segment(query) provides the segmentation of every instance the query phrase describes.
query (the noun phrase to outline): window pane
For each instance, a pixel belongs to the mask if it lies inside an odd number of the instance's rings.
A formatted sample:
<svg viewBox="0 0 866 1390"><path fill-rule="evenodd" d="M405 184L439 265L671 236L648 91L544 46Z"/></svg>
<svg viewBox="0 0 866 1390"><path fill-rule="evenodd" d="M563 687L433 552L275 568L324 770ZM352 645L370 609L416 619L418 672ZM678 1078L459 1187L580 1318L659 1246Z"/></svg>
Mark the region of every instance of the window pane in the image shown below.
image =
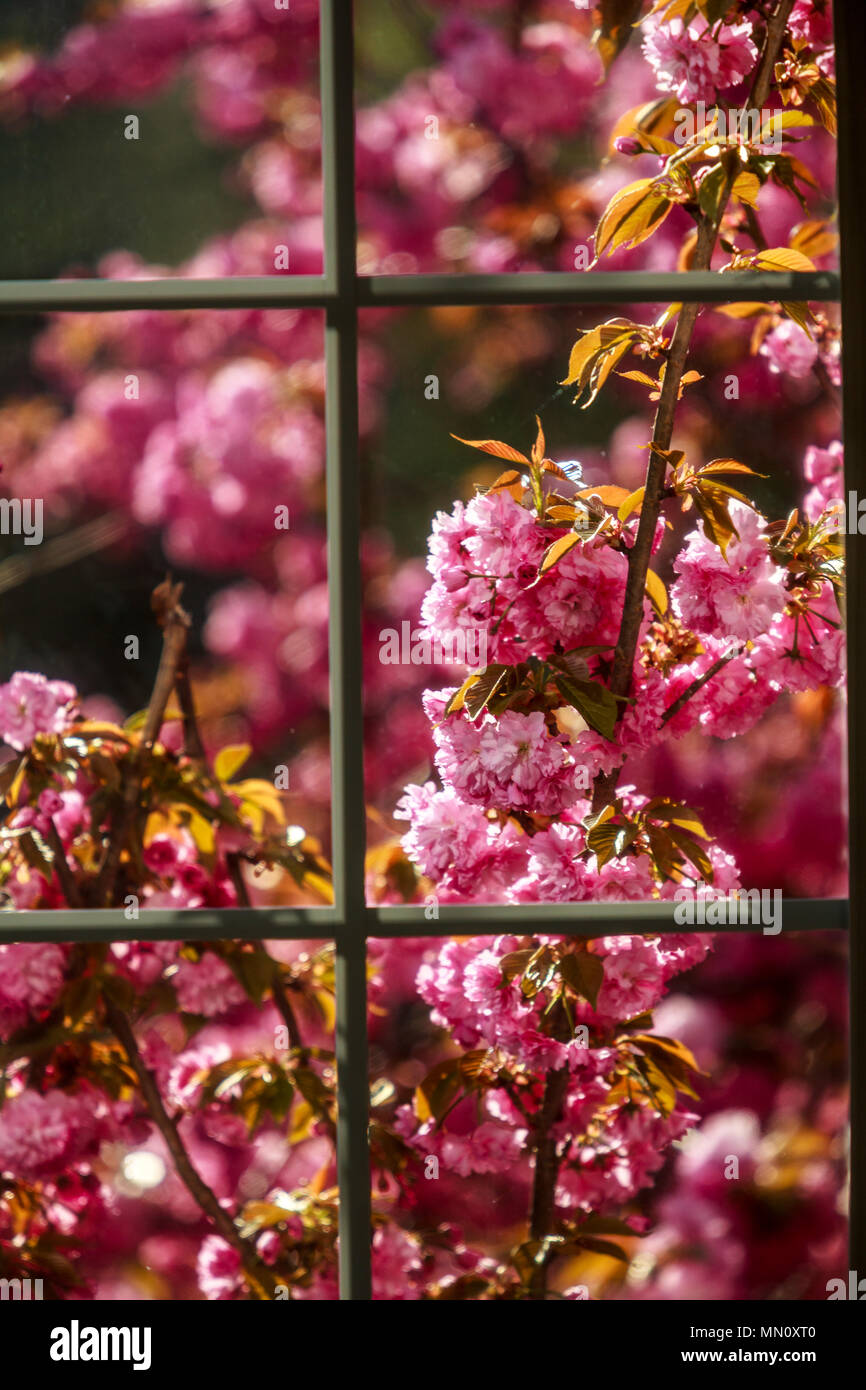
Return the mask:
<svg viewBox="0 0 866 1390"><path fill-rule="evenodd" d="M783 940L751 935L599 938L587 944L549 936L383 941L370 944L376 1014L371 1035L374 1178L374 1296L385 1299L508 1299L541 1295L534 1257L544 1236L557 1236L544 1285L550 1298L632 1300L824 1300L835 1278L847 1279L845 1161L847 1113L846 944L842 932L792 934ZM535 995L525 965L533 950L544 950L558 973ZM589 961L602 980L594 1008L573 984L590 979Z"/></svg>
<svg viewBox="0 0 866 1390"><path fill-rule="evenodd" d="M174 274L191 277L316 273L322 271L321 182L318 63L318 0L267 0L215 5L206 0L171 5L140 0L95 6L76 0L47 5L11 0L0 17L0 39L5 49L0 88L0 168L8 210L0 259L0 279L87 275L128 279Z"/></svg>
<svg viewBox="0 0 866 1390"><path fill-rule="evenodd" d="M4 902L13 909L75 906L165 908L328 903L329 899L328 573L325 556L323 323L321 313L290 311L150 312L60 315L43 324L7 323L3 338L0 433L2 439L0 717ZM183 587L177 611L162 588L168 575ZM153 763L140 747L148 731L160 741ZM167 660L168 686L157 677Z"/></svg>
<svg viewBox="0 0 866 1390"><path fill-rule="evenodd" d="M30 1297L61 1300L214 1300L310 1298L336 1286L336 1237L333 946L326 942L157 941L108 945L0 944L0 1032L4 1061L0 1141L0 1274L32 1283Z"/></svg>
<svg viewBox="0 0 866 1390"><path fill-rule="evenodd" d="M648 565L648 595L626 594L627 558L636 538L659 386L677 316L662 325L664 305L543 311L447 309L365 318L366 327L386 322L392 393L369 452L365 501L370 524L382 527L395 553L387 578L373 570L367 584L368 796L380 817L371 827L370 897L380 902L459 901L511 902L673 897L681 886L724 893L737 887L794 897L845 896L843 620L836 596L844 526L857 527L851 505L828 514L844 497L838 392L838 331L834 306L811 305L807 332L776 305L705 309L699 314L673 419L664 499ZM593 383L562 386L574 344L599 368L615 366L592 401ZM537 415L546 434L541 521L530 478ZM635 660L617 673L615 649L628 612ZM518 461L460 441L498 441L524 455ZM453 696L472 669L487 671L484 683ZM588 819L609 806L611 826Z"/></svg>
<svg viewBox="0 0 866 1390"><path fill-rule="evenodd" d="M696 217L717 213L726 172L740 171L723 231L731 249L716 252L718 266L735 254L792 248L820 268L836 263L833 227L835 163L832 27L829 6L796 6L777 54L779 76L759 108L749 95L765 38L757 11L709 31L699 16L684 29L680 14L667 19L648 4L632 8L621 30L628 43L617 57L598 24L598 7L569 0L496 0L460 5L429 0L399 6L364 0L357 6L358 188L362 274L443 271L585 270L599 251L599 270L692 268ZM612 211L595 242L600 219L616 196L642 179L648 182ZM634 9L643 16L639 28L629 23Z"/></svg>

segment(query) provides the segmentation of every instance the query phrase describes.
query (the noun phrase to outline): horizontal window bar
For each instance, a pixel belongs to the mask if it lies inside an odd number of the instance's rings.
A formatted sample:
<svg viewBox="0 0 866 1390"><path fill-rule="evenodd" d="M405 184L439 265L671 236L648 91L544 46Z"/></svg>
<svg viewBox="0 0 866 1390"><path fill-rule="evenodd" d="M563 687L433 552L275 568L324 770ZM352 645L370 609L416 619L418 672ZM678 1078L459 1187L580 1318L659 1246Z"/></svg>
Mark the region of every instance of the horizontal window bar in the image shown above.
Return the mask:
<svg viewBox="0 0 866 1390"><path fill-rule="evenodd" d="M130 921L122 909L21 911L0 914L0 941L43 941L173 939L294 939L352 937L446 937L450 935L492 935L539 930L556 934L586 936L652 931L661 933L763 931L762 924L680 925L674 921L672 903L606 902L570 903L440 905L437 918L427 919L424 906L367 907L354 914L348 923L331 907L146 910ZM841 899L782 899L782 932L848 928L849 900Z"/></svg>
<svg viewBox="0 0 866 1390"><path fill-rule="evenodd" d="M427 921L420 906L369 908L366 915L368 936L401 937L456 935L492 935L509 932L523 934L538 930L548 933L581 936L620 934L642 931L672 932L763 932L761 923L707 925L678 925L673 918L674 903L668 902L587 902L571 904L537 903L518 906L499 906L494 904L440 905L438 919ZM786 899L781 902L781 932L836 929L848 930L848 899Z"/></svg>
<svg viewBox="0 0 866 1390"><path fill-rule="evenodd" d="M0 912L0 941L58 941L176 939L292 939L333 938L343 924L334 908L281 908L190 909L186 910L144 909L136 919L130 920L122 908L101 910L74 909Z"/></svg>
<svg viewBox="0 0 866 1390"><path fill-rule="evenodd" d="M77 311L105 311L147 309L242 309L247 308L324 307L335 299L333 288L325 276L300 275L296 276L258 276L206 279L158 278L130 281L107 279L0 281L0 311L9 313Z"/></svg>
<svg viewBox="0 0 866 1390"><path fill-rule="evenodd" d="M783 300L787 302L839 300L840 292L839 274L830 271L798 272L737 271L726 274L711 272L644 273L640 272L473 274L436 274L358 277L357 284L358 301L361 306L578 303L647 302L717 302Z"/></svg>
<svg viewBox="0 0 866 1390"><path fill-rule="evenodd" d="M770 301L834 301L840 299L840 282L837 272L741 272L724 275L714 272L651 273L635 272L420 275L355 277L356 302L362 307L488 304L519 305L694 301L716 303L743 300ZM0 312L13 313L76 311L107 311L162 308L167 309L326 307L338 301L339 295L325 276L257 277L198 279L0 281Z"/></svg>

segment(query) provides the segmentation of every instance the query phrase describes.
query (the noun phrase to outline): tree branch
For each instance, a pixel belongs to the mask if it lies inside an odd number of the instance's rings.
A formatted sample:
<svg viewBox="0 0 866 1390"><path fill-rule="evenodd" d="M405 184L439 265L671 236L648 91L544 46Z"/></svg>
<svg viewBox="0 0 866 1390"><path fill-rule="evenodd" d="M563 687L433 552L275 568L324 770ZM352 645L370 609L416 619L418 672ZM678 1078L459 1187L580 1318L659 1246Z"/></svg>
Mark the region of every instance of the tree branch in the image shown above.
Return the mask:
<svg viewBox="0 0 866 1390"><path fill-rule="evenodd" d="M79 887L69 867L64 847L53 818L49 817L46 839L52 851L55 871L68 906L72 908L81 908L83 904Z"/></svg>
<svg viewBox="0 0 866 1390"><path fill-rule="evenodd" d="M183 584L172 585L170 576L152 592L151 604L158 623L163 629L163 645L160 663L150 699L139 744L125 777L120 810L112 826L108 850L97 878L94 894L95 905L111 907L121 856L136 820L146 766L163 722L169 699L176 682L178 668L185 654L190 618L179 602Z"/></svg>
<svg viewBox="0 0 866 1390"><path fill-rule="evenodd" d="M742 647L735 646L712 664L700 677L696 678L664 712L661 720L662 726L673 718L698 691L733 658L741 653Z"/></svg>
<svg viewBox="0 0 866 1390"><path fill-rule="evenodd" d="M271 991L273 1002L285 1024L291 1048L299 1051L303 1057L308 1056L294 1011L285 989L280 963L268 955L261 943L256 943L258 952L268 960L271 966ZM237 851L231 851L226 854L227 868L240 905L248 907L251 905L247 888L241 869L241 857Z"/></svg>
<svg viewBox="0 0 866 1390"><path fill-rule="evenodd" d="M665 483L667 460L661 451L670 449L679 391L700 306L696 302L682 305L668 355L667 366L654 422L644 495L635 542L628 555L628 571L622 618L614 657L610 689L615 696L626 696L629 691L642 618L646 580ZM782 0L768 22L763 50L748 104L760 108L767 98L774 65L794 0ZM740 166L731 159L715 215L701 217L692 265L694 271L709 270L719 230ZM599 774L594 782L593 806L596 811L608 803L617 785L622 767L608 774Z"/></svg>
<svg viewBox="0 0 866 1390"><path fill-rule="evenodd" d="M135 1072L149 1115L157 1127L173 1159L179 1176L201 1210L208 1216L221 1237L237 1251L241 1258L244 1276L256 1298L269 1301L275 1293L277 1281L272 1271L265 1266L249 1243L241 1236L228 1212L221 1206L214 1193L197 1172L187 1152L176 1126L167 1113L155 1077L145 1065L128 1018L120 1009L106 1000L105 1007L107 1021L124 1050L130 1065Z"/></svg>
<svg viewBox="0 0 866 1390"><path fill-rule="evenodd" d="M543 1100L536 1119L535 1160L530 1221L530 1239L540 1241L552 1232L555 1216L555 1193L560 1163L551 1129L561 1117L568 1086L569 1074L568 1067L564 1067L547 1071ZM530 1283L531 1299L544 1300L547 1290L548 1258L536 1264ZM561 1042L570 1037L570 1029L565 1011L559 1002L550 1035Z"/></svg>

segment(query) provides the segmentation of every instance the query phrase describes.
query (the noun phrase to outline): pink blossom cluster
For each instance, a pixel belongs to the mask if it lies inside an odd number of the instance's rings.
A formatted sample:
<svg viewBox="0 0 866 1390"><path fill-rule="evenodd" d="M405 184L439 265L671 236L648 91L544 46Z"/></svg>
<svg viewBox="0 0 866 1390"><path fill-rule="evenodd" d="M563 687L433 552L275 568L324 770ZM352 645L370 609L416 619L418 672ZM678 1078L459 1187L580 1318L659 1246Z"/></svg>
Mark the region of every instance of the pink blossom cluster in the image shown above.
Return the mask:
<svg viewBox="0 0 866 1390"><path fill-rule="evenodd" d="M34 360L66 403L30 417L12 407L2 420L6 477L14 491L42 494L60 521L92 503L121 507L141 526L158 528L168 557L197 569L238 569L243 580L217 595L207 625L208 651L246 673L250 725L263 738L327 710L327 570L320 536L323 372L320 316L292 311L148 312L55 317L38 341ZM409 785L401 807L407 853L443 901L640 901L671 894L641 855L616 857L600 868L586 849L586 780L663 747L673 757L691 729L729 741L762 722L781 692L809 693L840 682L843 645L829 585L805 613L791 608L752 512L732 507L738 529L725 562L698 526L675 559L674 612L700 636L702 653L665 673L636 663L631 704L609 741L570 710L443 716L449 689L427 692L427 720L417 707L415 673L375 661L378 628L417 614L423 587L417 564L400 565L371 537L362 560L371 601L365 638L371 707L389 730L386 756L369 758L371 786L380 787L428 766L431 722L440 782ZM643 56L626 50L600 90L598 58L588 49L591 5L547 0L509 45L502 30L453 14L454 0L437 0L449 14L436 39L438 62L357 115L361 270L573 268L574 241L588 237L609 196L633 175L623 159L554 179L562 139L588 145L629 107L668 91L687 102L733 89L755 65L754 25L647 20ZM240 174L264 216L209 242L175 272L189 276L274 273L274 246L286 246L290 273L321 269L318 105L313 84L317 4L293 0L290 26L270 0L123 0L108 21L78 26L54 58L12 57L4 67L2 110L58 114L75 100L113 102L155 91L181 71L191 78L203 129L243 151ZM418 971L419 993L460 1046L496 1048L520 1068L568 1067L568 1093L555 1137L565 1153L556 1198L562 1213L618 1208L647 1186L696 1117L679 1106L666 1118L620 1103L592 1142L576 1144L610 1090L610 1033L622 1020L665 1005L670 981L706 956L708 937L609 937L591 945L605 971L596 1009L579 1005L591 1045L556 1041L543 1029L544 992L529 1002L499 968L515 938L447 942ZM168 1156L146 1117L87 1088L21 1089L16 1078L0 1115L0 1170L41 1182L49 1221L62 1232L88 1233L91 1286L101 1298L142 1296L116 1269L140 1257L152 1280L222 1300L242 1292L237 1251L203 1228L194 1205L171 1170L147 1203L109 1197L90 1167L100 1145ZM170 983L178 1004L139 1040L168 1104L186 1111L180 1125L193 1159L226 1209L237 1213L239 1192L271 1200L327 1171L331 1150L323 1133L290 1147L276 1124L250 1137L230 1106L238 1088L198 1110L206 1069L273 1044L274 1010L254 1012L227 961L168 941L113 945L109 967L141 993ZM578 545L537 584L540 560L553 535L507 493L481 495L434 522L423 620L432 635L483 627L493 660L514 663L617 640L627 556L607 545ZM730 1107L676 1162L681 1189L662 1203L651 1296L735 1296L749 1243L716 1170L725 1144L753 1171L759 1130ZM529 1178L526 1119L503 1088L485 1093L481 1123L464 1104L438 1130L401 1111L401 1133L447 1172L517 1188ZM402 1300L492 1263L444 1226L445 1249L404 1228L410 1200L373 1235L374 1296ZM237 900L220 854L208 873L187 833L149 840L144 906L230 906ZM56 1003L69 957L63 947L0 946L0 1039L42 1021ZM69 723L76 693L67 683L20 671L0 689L0 737L15 753ZM9 820L12 836L56 829L67 855L89 823L86 785L50 788ZM763 340L771 373L805 378L820 350L788 319ZM361 348L362 431L375 426L384 371L371 315ZM17 908L60 905L58 888L20 860L3 886ZM807 515L816 515L837 477L841 447L809 450ZM684 225L673 214L658 236L620 263L662 268L674 263ZM830 42L827 4L797 0L789 27L818 49ZM801 211L784 190L766 188L761 215L781 246ZM304 795L323 804L328 795L326 752L319 746L298 758ZM120 251L99 266L107 277L142 279L167 272ZM734 646L742 647L664 727L664 710ZM813 1172L815 1240L831 1204L829 1168ZM709 847L717 887L737 886L740 857ZM690 743L692 784L702 787L730 746L696 757ZM774 841L777 865L804 828L780 811ZM335 1271L326 1266L298 1297L335 1298ZM682 1254L710 1233L719 1270ZM291 511L291 543L273 528L277 503ZM829 184L819 140L800 149ZM731 761L716 798L722 802L744 773ZM629 813L647 806L643 790L619 789ZM265 1264L277 1257L273 1234L256 1243ZM723 1029L704 1006L696 1033ZM514 213L536 197L529 232ZM191 1043L183 1013L206 1025ZM602 661L591 657L587 675L604 680ZM818 802L839 798L830 780Z"/></svg>
<svg viewBox="0 0 866 1390"><path fill-rule="evenodd" d="M844 501L844 483L843 478L844 450L840 440L834 440L825 448L810 446L805 455L803 467L805 481L812 485L803 500L803 515L814 522L827 510ZM838 523L839 527L844 524L840 516Z"/></svg>
<svg viewBox="0 0 866 1390"><path fill-rule="evenodd" d="M686 24L680 15L667 19L659 15L652 15L643 22L643 52L654 72L659 90L672 92L683 104L703 100L711 106L718 94L738 85L753 70L759 51L752 38L753 28L751 21L745 18L734 24L725 23L712 25L701 15Z"/></svg>
<svg viewBox="0 0 866 1390"><path fill-rule="evenodd" d="M54 1176L92 1156L100 1139L109 1137L114 1128L107 1099L89 1085L73 1093L55 1088L43 1094L29 1088L7 1100L0 1114L0 1171L29 1179Z"/></svg>
<svg viewBox="0 0 866 1390"><path fill-rule="evenodd" d="M76 692L68 682L48 679L40 674L18 670L6 683L0 685L0 741L16 751L23 751L40 734L60 733L71 721Z"/></svg>
<svg viewBox="0 0 866 1390"><path fill-rule="evenodd" d="M577 544L557 565L543 585L535 584L543 555L553 535L539 526L528 508L517 502L508 491L478 495L466 505L456 502L450 514L439 512L433 522L427 565L434 579L422 603L421 616L433 636L445 640L457 629L485 629L489 661L516 662L531 654L544 658L558 642L563 649L615 642L627 571L627 557L600 543Z"/></svg>
<svg viewBox="0 0 866 1390"><path fill-rule="evenodd" d="M497 716L487 709L473 719L465 707L445 713L453 689L425 692L424 706L431 723L442 792L431 784L410 786L396 814L412 823L402 843L413 862L449 896L472 892L478 900L579 900L593 896L654 897L659 892L645 859L626 856L595 871L579 821L588 811L590 780L642 752L699 725L703 733L728 739L753 726L784 691L803 691L842 682L844 653L841 617L829 582L804 602L787 588L785 569L773 560L759 513L732 499L729 512L736 530L723 554L699 522L673 561L672 610L698 641L698 655L681 660L666 674L639 661L635 666L631 703L610 739L590 728L580 713L564 703L558 710L506 709ZM540 574L541 557L555 535L507 491L481 495L434 520L428 564L434 578L422 605L423 618L440 638L474 624L487 634L490 660L506 664L551 658L574 647L613 646L618 638L627 556L603 540L575 545L548 574ZM528 837L515 834L514 814L527 812L556 821ZM591 654L584 673L591 678L601 670L600 656ZM687 693L691 696L669 721L665 712ZM643 631L646 635L651 614L646 602Z"/></svg>
<svg viewBox="0 0 866 1390"><path fill-rule="evenodd" d="M558 1041L542 1028L550 996L543 990L532 1001L523 996L518 980L503 981L502 958L521 944L516 937L451 941L442 946L433 960L420 966L417 979L418 994L432 1007L432 1021L443 1027L463 1048L479 1048L531 1073L565 1067L569 1073L568 1088L555 1136L569 1152L558 1178L557 1201L565 1210L604 1211L629 1201L663 1164L665 1148L694 1122L694 1116L678 1108L664 1119L631 1106L625 1098L607 1114L601 1135L574 1145L608 1097L615 1057L606 1031L620 1019L637 1016L655 1007L673 976L704 959L710 938L696 934L685 938L605 937L591 947L604 966L604 982L595 1008L582 1002L577 1015L587 1026L588 1045L579 1031L568 1041ZM458 1107L443 1125L428 1119L419 1125L410 1106L397 1114L402 1131L422 1155L435 1157L448 1171L464 1175L501 1173L525 1166L528 1134L525 1111L517 1107L508 1090L494 1086L482 1092L480 1118L467 1106Z"/></svg>
<svg viewBox="0 0 866 1390"><path fill-rule="evenodd" d="M60 946L27 943L11 944L0 944L0 1038L6 1040L29 1021L43 1017L55 1001L63 983L66 958L66 950Z"/></svg>

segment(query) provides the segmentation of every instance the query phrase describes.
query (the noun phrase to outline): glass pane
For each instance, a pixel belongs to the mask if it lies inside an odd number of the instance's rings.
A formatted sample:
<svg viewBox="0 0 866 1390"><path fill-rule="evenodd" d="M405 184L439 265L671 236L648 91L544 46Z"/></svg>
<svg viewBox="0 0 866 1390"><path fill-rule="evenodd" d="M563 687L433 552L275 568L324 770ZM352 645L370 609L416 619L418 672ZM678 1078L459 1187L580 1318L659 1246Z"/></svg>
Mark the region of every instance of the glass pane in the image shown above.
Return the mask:
<svg viewBox="0 0 866 1390"><path fill-rule="evenodd" d="M335 1295L336 1261L333 945L325 942L151 941L105 945L0 944L0 1036L4 1061L0 1142L0 1276L22 1282L24 1298L52 1300L284 1300Z"/></svg>
<svg viewBox="0 0 866 1390"><path fill-rule="evenodd" d="M766 33L758 9L738 6L734 22L711 25L697 12L684 28L680 5L669 17L656 5L632 5L618 29L624 48L598 23L600 7L614 21L626 9L564 0L386 4L381 0L362 0L357 7L358 187L362 274L443 271L585 270L599 253L599 269L707 269L705 247L694 248L696 220L713 218L727 201L723 246L714 253L713 264L783 250L789 268L834 265L835 97L830 5L796 5L775 53L775 76L766 95L751 95Z"/></svg>
<svg viewBox="0 0 866 1390"><path fill-rule="evenodd" d="M840 435L838 333L834 306L813 305L806 311L747 305L699 312L682 380L659 388L678 315L660 305L577 310L445 309L365 317L367 331L386 322L391 384L386 413L368 451L366 514L390 538L394 554L387 575L372 568L367 583L368 797L379 816L371 826L370 899L379 902L453 901L506 902L673 898L682 890L723 895L739 887L792 897L843 897L846 891L842 610L838 596L845 524ZM638 581L628 590L629 555L639 536L653 424L662 454L651 467L668 492L645 529ZM530 463L539 417L545 433L540 466ZM578 377L583 353L588 380L565 386L570 354ZM472 670L486 675L465 687Z"/></svg>
<svg viewBox="0 0 866 1390"><path fill-rule="evenodd" d="M74 277L149 278L173 274L191 277L318 273L322 267L320 123L318 69L318 0L248 0L227 4L188 0L178 5L137 0L95 5L79 0L35 5L26 0L9 0L0 14L0 39L4 52L0 85L0 170L8 209L0 252L0 278Z"/></svg>
<svg viewBox="0 0 866 1390"><path fill-rule="evenodd" d="M382 941L371 943L372 993L371 1069L374 1172L374 1296L382 1299L775 1300L825 1300L838 1277L847 1282L845 1155L847 1118L846 943L843 934L825 931L772 940L758 935L614 936L582 943L551 936Z"/></svg>
<svg viewBox="0 0 866 1390"><path fill-rule="evenodd" d="M2 340L0 427L4 468L0 483L0 732L3 902L14 910L71 906L165 908L328 903L329 897L328 603L325 530L323 325L321 313L289 312L155 312L59 315L44 324L7 323ZM174 599L165 587L168 576L184 590ZM151 758L143 744L159 736Z"/></svg>

